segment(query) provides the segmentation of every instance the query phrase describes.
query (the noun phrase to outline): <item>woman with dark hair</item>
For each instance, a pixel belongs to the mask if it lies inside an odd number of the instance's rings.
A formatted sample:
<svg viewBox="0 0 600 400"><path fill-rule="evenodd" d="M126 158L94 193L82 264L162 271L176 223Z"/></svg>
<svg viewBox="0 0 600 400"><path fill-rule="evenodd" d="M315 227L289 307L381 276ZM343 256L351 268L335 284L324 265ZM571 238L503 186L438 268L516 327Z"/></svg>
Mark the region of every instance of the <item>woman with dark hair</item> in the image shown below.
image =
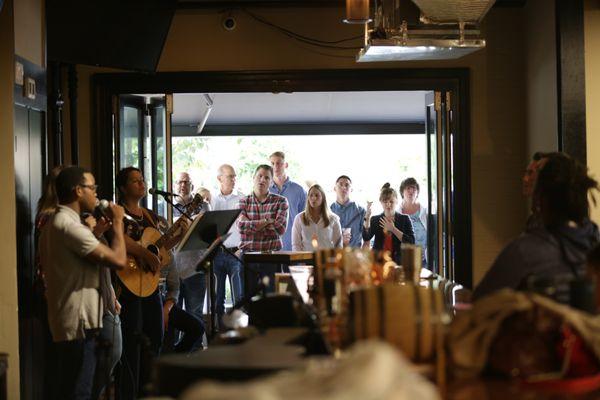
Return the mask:
<svg viewBox="0 0 600 400"><path fill-rule="evenodd" d="M406 243L415 244L415 239L412 224L409 217L400 213L396 212L398 201L398 196L395 190L391 187L389 183L385 183L381 190L379 200L384 210L382 214L371 217L366 216L364 221L363 238L365 242L370 241L375 236L374 242L372 246L374 250L385 251L389 251L394 261L399 264L401 263L401 244Z"/></svg>
<svg viewBox="0 0 600 400"><path fill-rule="evenodd" d="M474 292L474 300L502 288L523 289L529 277L550 278L559 274L571 274L576 278L584 275L586 255L600 240L597 226L589 220L589 210L588 195L596 203L591 190L598 190L598 183L588 175L586 167L561 152L549 156L539 171L533 194L534 207L539 213L542 223L540 227L532 227L506 246L499 255Z"/></svg>
<svg viewBox="0 0 600 400"><path fill-rule="evenodd" d="M163 338L163 307L161 298L158 288L150 295L146 297L139 297L128 289L121 281L117 279L119 297L122 307L121 315L123 339L123 377L121 387L121 396L125 399L132 399L141 396L141 386L148 381L150 376L150 361L159 354ZM124 207L126 214L135 220L140 228L158 227L158 216L153 212L141 206L139 201L146 196L146 185L140 169L133 167L128 167L119 171L115 180L118 193L118 203ZM134 257L139 265L157 274L161 264L158 256L136 242L140 237L142 233L130 224L126 224L126 245L128 256Z"/></svg>
<svg viewBox="0 0 600 400"><path fill-rule="evenodd" d="M204 332L204 327L201 321L175 306L179 288L179 276L176 268L172 264L161 269L161 261L159 257L137 242L143 233L140 228L154 228L162 232L166 227L157 214L151 210L141 206L140 202L147 194L146 184L140 169L133 167L128 167L120 170L116 177L116 185L119 193L118 200L130 217L136 221L136 225L126 229L127 234L125 240L128 255L136 259L138 265L148 272L159 273L166 277L166 293L163 299L158 287L149 296L141 297L134 293L135 288L128 289L124 282L119 281L120 301L122 305L123 356L125 377L122 381L122 399L138 398L142 393L143 385L150 381L151 361L160 354L165 328L172 327L184 332L182 340L173 346L175 351L188 352L200 340ZM169 249L182 238L184 231L175 235L164 244L165 248ZM186 223L184 218L181 223Z"/></svg>
<svg viewBox="0 0 600 400"><path fill-rule="evenodd" d="M410 177L404 180L403 180L400 186L400 194L402 199L400 207L400 213L407 215L410 219L413 227L415 238L415 244L420 246L422 249L422 255L423 265L426 265L427 233L427 208L420 204L418 200L420 189L419 185L415 178Z"/></svg>
<svg viewBox="0 0 600 400"><path fill-rule="evenodd" d="M316 243L318 248L342 248L342 234L340 221L338 216L330 212L327 206L326 195L324 191L320 185L316 184L309 189L306 201L305 210L296 216L293 223L292 232L292 250L297 251L313 251Z"/></svg>

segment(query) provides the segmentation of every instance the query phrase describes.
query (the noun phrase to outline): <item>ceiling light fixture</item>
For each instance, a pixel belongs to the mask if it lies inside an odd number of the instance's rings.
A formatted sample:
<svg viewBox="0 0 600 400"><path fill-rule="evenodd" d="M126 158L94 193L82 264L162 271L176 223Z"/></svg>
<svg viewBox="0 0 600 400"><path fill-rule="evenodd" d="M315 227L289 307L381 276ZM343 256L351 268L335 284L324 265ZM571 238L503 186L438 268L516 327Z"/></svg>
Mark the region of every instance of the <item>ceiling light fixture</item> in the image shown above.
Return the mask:
<svg viewBox="0 0 600 400"><path fill-rule="evenodd" d="M201 120L200 121L197 126L196 133L196 134L200 135L207 121L212 110L213 104L214 104L212 99L209 94L203 94L204 98L205 98L206 110L205 110Z"/></svg>
<svg viewBox="0 0 600 400"><path fill-rule="evenodd" d="M376 0L374 8L374 16L372 25L365 23L365 44L357 56L357 62L395 61L452 59L462 57L485 47L485 40L481 35L479 24L496 0L411 0L419 7L420 17L417 23L410 25L401 17L400 12L399 0Z"/></svg>
<svg viewBox="0 0 600 400"><path fill-rule="evenodd" d="M365 24L371 22L370 15L370 9L369 0L346 0L346 19L343 19L344 23L353 24Z"/></svg>

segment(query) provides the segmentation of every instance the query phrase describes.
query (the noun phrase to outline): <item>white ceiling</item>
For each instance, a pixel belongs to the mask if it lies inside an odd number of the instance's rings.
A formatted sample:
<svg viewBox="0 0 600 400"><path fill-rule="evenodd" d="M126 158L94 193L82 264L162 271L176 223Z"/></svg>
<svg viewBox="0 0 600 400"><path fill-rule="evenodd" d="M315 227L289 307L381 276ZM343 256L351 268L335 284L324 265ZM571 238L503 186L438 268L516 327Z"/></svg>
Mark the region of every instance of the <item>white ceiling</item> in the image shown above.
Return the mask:
<svg viewBox="0 0 600 400"><path fill-rule="evenodd" d="M300 92L275 94L271 93L222 93L210 94L215 104L206 124L326 123L359 122L366 123L373 122L384 123L424 121L425 117L425 91L402 91L364 92ZM192 125L197 124L206 111L206 103L203 94L174 94L174 102L173 125Z"/></svg>

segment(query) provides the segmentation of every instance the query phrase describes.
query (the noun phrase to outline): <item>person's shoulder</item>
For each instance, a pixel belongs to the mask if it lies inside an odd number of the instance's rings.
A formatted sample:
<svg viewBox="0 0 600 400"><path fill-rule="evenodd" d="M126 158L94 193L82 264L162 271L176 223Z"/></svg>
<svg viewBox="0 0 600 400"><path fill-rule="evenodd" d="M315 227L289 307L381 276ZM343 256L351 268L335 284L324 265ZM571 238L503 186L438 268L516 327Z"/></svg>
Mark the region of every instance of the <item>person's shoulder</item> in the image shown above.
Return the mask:
<svg viewBox="0 0 600 400"><path fill-rule="evenodd" d="M77 223L77 224L81 224L81 220L75 211L70 209L67 207L61 207L59 206L58 210L54 214L50 216L49 221L48 219L47 224L52 226L58 228Z"/></svg>
<svg viewBox="0 0 600 400"><path fill-rule="evenodd" d="M382 218L383 218L384 214L382 213L380 214L379 214L371 216L371 221L376 221Z"/></svg>
<svg viewBox="0 0 600 400"><path fill-rule="evenodd" d="M251 198L252 194L248 194L250 195L240 195L239 201L241 205L243 203L245 204L251 201Z"/></svg>
<svg viewBox="0 0 600 400"><path fill-rule="evenodd" d="M544 229L537 229L533 231L525 231L517 237L512 239L503 249L499 254L498 259L517 261L524 261L541 254L550 255L550 249L555 247L555 240L549 232Z"/></svg>
<svg viewBox="0 0 600 400"><path fill-rule="evenodd" d="M298 183L290 179L288 183L290 187L304 191L305 191L303 187Z"/></svg>
<svg viewBox="0 0 600 400"><path fill-rule="evenodd" d="M278 194L273 193L269 193L268 195L268 199L273 202L283 202L287 203L287 201L286 197Z"/></svg>
<svg viewBox="0 0 600 400"><path fill-rule="evenodd" d="M397 212L396 215L396 219L404 222L409 221L410 221L410 217L408 215Z"/></svg>
<svg viewBox="0 0 600 400"><path fill-rule="evenodd" d="M339 223L340 221L340 217L334 213L330 213L329 216L330 223Z"/></svg>

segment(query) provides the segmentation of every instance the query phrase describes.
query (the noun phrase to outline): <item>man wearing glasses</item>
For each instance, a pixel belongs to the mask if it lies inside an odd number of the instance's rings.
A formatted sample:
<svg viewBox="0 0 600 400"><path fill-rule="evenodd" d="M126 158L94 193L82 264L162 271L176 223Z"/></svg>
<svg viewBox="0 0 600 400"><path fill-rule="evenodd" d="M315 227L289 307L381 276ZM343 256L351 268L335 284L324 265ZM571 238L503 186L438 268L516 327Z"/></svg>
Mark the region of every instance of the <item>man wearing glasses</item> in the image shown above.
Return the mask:
<svg viewBox="0 0 600 400"><path fill-rule="evenodd" d="M242 270L241 260L234 255L239 252L239 248L241 239L237 224L233 224L229 231L230 235L224 243L225 249L219 247L215 256L213 264L216 277L217 288L216 299L216 310L220 326L225 310L225 287L226 277L229 275L232 292L232 299L234 304L238 303L242 298L242 280L241 276ZM219 182L219 192L213 197L211 205L214 210L223 210L240 209L239 205L241 196L233 191L236 183L236 174L234 168L230 165L224 164L219 167L217 178Z"/></svg>
<svg viewBox="0 0 600 400"><path fill-rule="evenodd" d="M192 191L194 187L190 175L186 172L181 172L178 176L175 182L176 186L176 192L178 195L175 200L175 204L182 207L190 203L193 198ZM181 216L181 212L175 206L173 209L173 217L177 218Z"/></svg>
<svg viewBox="0 0 600 400"><path fill-rule="evenodd" d="M179 252L176 256L176 265L180 272L181 281L178 304L179 307L183 307L188 312L203 322L203 314L206 291L206 276L204 271L196 272L195 267L198 260L201 256L201 252L193 250L189 251ZM176 191L178 195L175 199L175 204L182 207L192 202L194 185L188 172L179 173L175 182L176 186ZM204 203L198 212L209 211L210 207L209 203ZM181 212L175 207L173 209L173 216L175 219L181 216Z"/></svg>
<svg viewBox="0 0 600 400"><path fill-rule="evenodd" d="M100 280L100 265L115 269L123 269L126 265L126 249L123 224L124 210L121 206L110 204L107 213L112 220L112 241L110 247L99 241L89 227L82 222L82 214L93 212L97 202L96 185L94 175L79 167L67 167L57 176L55 184L59 204L56 212L42 229L39 244L41 265L45 273L46 293L49 324L56 350L58 381L56 386L58 391L57 398L90 398L96 362L96 334L102 326L102 312L104 307L103 298L99 291L103 290Z"/></svg>

